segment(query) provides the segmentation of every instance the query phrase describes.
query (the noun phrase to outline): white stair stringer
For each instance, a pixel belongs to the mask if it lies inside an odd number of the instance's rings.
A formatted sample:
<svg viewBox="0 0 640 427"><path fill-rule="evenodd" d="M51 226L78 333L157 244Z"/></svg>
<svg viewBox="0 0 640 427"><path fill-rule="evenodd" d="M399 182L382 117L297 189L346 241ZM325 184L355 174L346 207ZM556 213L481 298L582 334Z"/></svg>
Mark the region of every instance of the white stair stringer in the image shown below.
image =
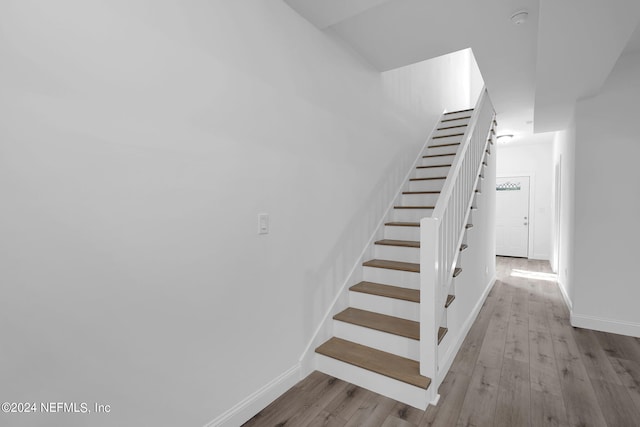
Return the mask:
<svg viewBox="0 0 640 427"><path fill-rule="evenodd" d="M317 369L320 371L348 382L373 391L379 390L380 393L392 399L405 403L421 410L425 410L429 403L429 390L420 388L392 378L320 354L316 354Z"/></svg>

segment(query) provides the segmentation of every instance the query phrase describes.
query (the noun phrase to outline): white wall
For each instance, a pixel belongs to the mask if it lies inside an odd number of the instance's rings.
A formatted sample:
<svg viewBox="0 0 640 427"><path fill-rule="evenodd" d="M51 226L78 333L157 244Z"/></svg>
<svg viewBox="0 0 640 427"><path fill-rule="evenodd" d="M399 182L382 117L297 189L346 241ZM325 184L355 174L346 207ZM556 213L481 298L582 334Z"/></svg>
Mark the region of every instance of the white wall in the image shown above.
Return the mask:
<svg viewBox="0 0 640 427"><path fill-rule="evenodd" d="M442 110L434 110L435 106L446 105L448 111L462 110L475 107L484 84L473 55L470 49L465 49L453 53L388 71L382 73L385 90L389 98L405 109L405 114L424 122L425 114L436 114L435 120L439 119ZM437 82L446 85L445 90L436 86ZM429 116L428 123L436 122Z"/></svg>
<svg viewBox="0 0 640 427"><path fill-rule="evenodd" d="M555 133L553 149L554 180L552 202L553 200L553 220L552 231L553 239L551 260L553 269L557 274L557 280L569 309L573 307L574 283L574 247L575 225L575 151L576 143L575 120L571 119L570 124L567 129ZM560 181L559 187L560 194L559 209L557 205L555 173L555 168L560 164Z"/></svg>
<svg viewBox="0 0 640 427"><path fill-rule="evenodd" d="M574 325L626 334L640 336L640 312L636 303L640 300L640 289L638 285L638 242L640 238L640 229L637 225L640 208L640 170L637 163L640 158L640 136L638 130L640 87L640 52L621 57L598 95L578 102L576 110L575 187L575 283L572 319Z"/></svg>
<svg viewBox="0 0 640 427"><path fill-rule="evenodd" d="M497 176L503 177L527 175L531 176L531 183L529 243L529 258L546 260L550 259L551 251L552 219L553 147L553 133L518 137L518 141L511 144L497 144Z"/></svg>
<svg viewBox="0 0 640 427"><path fill-rule="evenodd" d="M279 1L104 1L64 0L50 2L26 1L1 3L0 69L0 193L4 198L0 216L0 320L3 326L0 401L93 401L112 405L111 415L91 415L91 425L204 425L287 371L295 381L297 360L382 215L441 110L467 105L470 93L452 93L457 77L455 60L433 74L429 85L406 79L402 93L423 92L420 115L399 92L389 94L387 79ZM53 418L22 417L0 414L0 424L27 425L50 423ZM271 234L257 235L257 215L260 211L271 214ZM70 426L89 421L59 413L54 421Z"/></svg>

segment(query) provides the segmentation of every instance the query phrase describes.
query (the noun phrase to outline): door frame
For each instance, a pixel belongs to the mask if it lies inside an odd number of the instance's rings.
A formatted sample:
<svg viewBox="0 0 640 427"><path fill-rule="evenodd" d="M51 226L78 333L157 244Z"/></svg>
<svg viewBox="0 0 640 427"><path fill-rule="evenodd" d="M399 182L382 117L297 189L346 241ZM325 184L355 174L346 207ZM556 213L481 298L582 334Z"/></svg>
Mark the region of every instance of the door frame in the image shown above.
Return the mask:
<svg viewBox="0 0 640 427"><path fill-rule="evenodd" d="M500 178L529 177L529 195L528 236L527 259L538 259L534 251L534 232L535 208L535 172L528 171L530 172L520 172L522 173L513 172L497 174L496 179ZM496 191L494 186L494 191Z"/></svg>

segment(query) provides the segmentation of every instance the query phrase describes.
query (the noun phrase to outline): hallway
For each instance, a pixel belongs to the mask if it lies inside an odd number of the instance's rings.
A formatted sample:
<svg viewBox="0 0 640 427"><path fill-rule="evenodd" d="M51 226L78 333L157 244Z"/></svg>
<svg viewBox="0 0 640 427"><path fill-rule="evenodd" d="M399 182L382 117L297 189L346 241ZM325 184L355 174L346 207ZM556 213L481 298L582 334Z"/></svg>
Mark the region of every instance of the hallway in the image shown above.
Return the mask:
<svg viewBox="0 0 640 427"><path fill-rule="evenodd" d="M613 427L636 426L640 416L640 339L570 327L569 314L547 261L497 257L497 280L439 390L441 397L437 407L431 406L424 412L320 373L314 372L250 420L243 426L381 426L385 427L450 426L602 426Z"/></svg>

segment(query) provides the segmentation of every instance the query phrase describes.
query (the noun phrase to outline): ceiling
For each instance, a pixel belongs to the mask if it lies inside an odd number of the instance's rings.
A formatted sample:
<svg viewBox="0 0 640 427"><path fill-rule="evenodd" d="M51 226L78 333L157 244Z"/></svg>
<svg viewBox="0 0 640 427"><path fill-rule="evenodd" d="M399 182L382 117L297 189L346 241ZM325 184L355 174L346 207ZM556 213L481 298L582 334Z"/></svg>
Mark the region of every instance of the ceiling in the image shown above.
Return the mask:
<svg viewBox="0 0 640 427"><path fill-rule="evenodd" d="M471 47L498 114L500 132L520 135L564 129L568 123L576 100L597 93L622 52L640 51L640 1L634 0L413 0L285 0L291 7L321 30L336 34L379 70L385 71ZM512 24L510 17L521 9L529 12L528 21L519 25Z"/></svg>

